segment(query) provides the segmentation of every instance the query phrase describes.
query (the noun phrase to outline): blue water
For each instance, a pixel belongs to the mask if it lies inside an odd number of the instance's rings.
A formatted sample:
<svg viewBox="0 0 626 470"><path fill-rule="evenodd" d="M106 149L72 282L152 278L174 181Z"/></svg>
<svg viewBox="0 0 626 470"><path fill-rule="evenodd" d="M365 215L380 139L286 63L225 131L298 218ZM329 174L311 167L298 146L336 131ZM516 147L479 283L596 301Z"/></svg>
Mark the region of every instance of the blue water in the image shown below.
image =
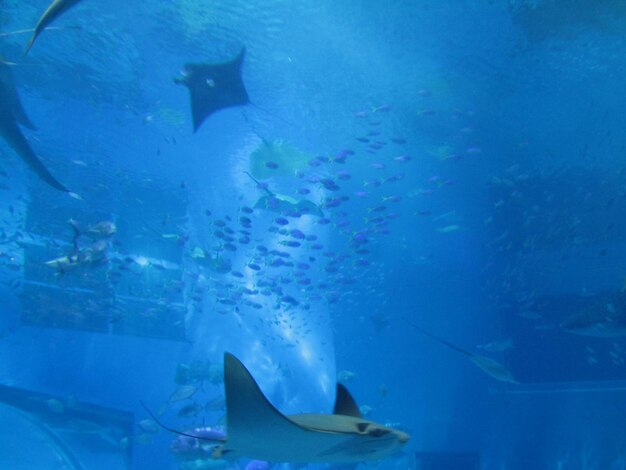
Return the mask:
<svg viewBox="0 0 626 470"><path fill-rule="evenodd" d="M32 28L48 5L47 0L1 0L0 5L0 53L10 67L20 99L36 130L21 130L50 173L80 198L53 189L36 176L3 139L0 143L0 300L0 417L0 462L6 468L246 468L250 460L216 464L170 451L174 436L150 420L142 402L168 426L181 430L225 424L222 357L229 350L244 362L270 401L284 413L331 413L338 379L348 386L367 418L408 432L412 437L401 453L368 466L383 469L619 469L625 466L626 333L602 338L567 330L562 322L587 311L610 330L626 322L623 292L626 256L626 169L624 165L626 110L626 9L620 1L565 0L439 1L221 1L187 0L79 2L43 31L26 57L23 52ZM251 103L218 110L193 133L189 90L173 82L187 63L225 64L246 47L241 76ZM87 228L103 220L116 224L102 261L64 269L45 265L49 260L95 249ZM500 363L519 384L493 378L475 364L483 355ZM288 201L283 212L261 203L270 193ZM311 201L320 214L293 213L297 201ZM416 329L407 320L465 352L450 348ZM75 240L69 219L77 220L83 233ZM307 468L344 468L316 464Z"/></svg>

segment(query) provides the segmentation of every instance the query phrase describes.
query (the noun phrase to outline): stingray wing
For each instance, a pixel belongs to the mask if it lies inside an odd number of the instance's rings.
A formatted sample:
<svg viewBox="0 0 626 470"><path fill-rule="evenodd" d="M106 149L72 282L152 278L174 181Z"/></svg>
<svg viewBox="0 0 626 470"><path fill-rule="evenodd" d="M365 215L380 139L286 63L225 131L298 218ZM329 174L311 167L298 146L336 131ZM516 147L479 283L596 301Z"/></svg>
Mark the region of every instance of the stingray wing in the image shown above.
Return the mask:
<svg viewBox="0 0 626 470"><path fill-rule="evenodd" d="M310 417L301 421L312 424L315 429L310 429L285 416L272 405L263 394L256 382L244 365L233 354L225 353L224 366L228 432L227 442L220 452L225 458L245 456L249 458L277 462L334 462L333 456L322 456L328 449L339 448L345 444L346 440L354 437L353 426L344 425L345 417L330 415L295 415Z"/></svg>

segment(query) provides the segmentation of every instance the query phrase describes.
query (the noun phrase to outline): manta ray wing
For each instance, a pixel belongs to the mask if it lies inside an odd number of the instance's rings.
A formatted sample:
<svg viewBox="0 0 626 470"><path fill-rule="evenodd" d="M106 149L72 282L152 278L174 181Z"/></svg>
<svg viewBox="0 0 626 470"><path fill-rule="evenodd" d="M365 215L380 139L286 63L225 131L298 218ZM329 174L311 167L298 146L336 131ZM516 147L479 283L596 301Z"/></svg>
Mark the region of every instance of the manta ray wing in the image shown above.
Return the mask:
<svg viewBox="0 0 626 470"><path fill-rule="evenodd" d="M250 102L241 74L242 65L245 52L244 47L236 58L228 62L217 64L190 63L185 65L183 77L174 81L184 85L189 89L190 94L194 132L196 132L206 118L215 112L225 108L245 105Z"/></svg>
<svg viewBox="0 0 626 470"><path fill-rule="evenodd" d="M14 120L18 122L22 125L32 130L36 130L35 126L30 120L27 115L19 98L11 72L9 65L0 61L0 97L3 101L2 110L3 114L8 116L12 115Z"/></svg>
<svg viewBox="0 0 626 470"><path fill-rule="evenodd" d="M54 188L65 192L69 191L61 183L57 181L39 159L30 146L18 126L18 122L32 126L32 123L28 120L19 100L8 65L0 63L0 134L4 139L31 169L44 181Z"/></svg>
<svg viewBox="0 0 626 470"><path fill-rule="evenodd" d="M71 7L77 4L81 0L54 0L40 18L28 43L25 52L25 56L29 52L37 38L45 28L53 22L57 18Z"/></svg>
<svg viewBox="0 0 626 470"><path fill-rule="evenodd" d="M0 133L5 140L31 169L45 182L56 189L65 192L70 191L58 181L41 162L28 143L15 122L5 120L0 117Z"/></svg>

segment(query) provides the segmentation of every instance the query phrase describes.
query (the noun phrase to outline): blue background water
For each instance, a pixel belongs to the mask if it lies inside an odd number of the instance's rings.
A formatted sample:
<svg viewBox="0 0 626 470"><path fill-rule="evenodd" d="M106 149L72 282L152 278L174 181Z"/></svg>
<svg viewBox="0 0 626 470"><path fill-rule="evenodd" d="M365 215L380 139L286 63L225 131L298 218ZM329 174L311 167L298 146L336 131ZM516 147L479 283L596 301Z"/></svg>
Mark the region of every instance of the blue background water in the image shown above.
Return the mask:
<svg viewBox="0 0 626 470"><path fill-rule="evenodd" d="M355 371L356 377L347 384L359 402L373 408L371 419L398 425L413 435L406 451L477 452L485 468L618 468L623 458L623 339L591 338L567 333L558 325L596 296L621 289L624 275L624 88L625 10L620 2L558 1L280 2L134 1L82 2L54 24L68 28L44 31L28 57L21 58L26 35L3 36L1 53L11 62L22 101L38 131L26 135L55 176L84 199L79 202L44 186L3 144L1 210L3 245L0 382L4 385L132 412L138 421L147 417L139 401L157 410L179 386L174 382L177 364L200 360L219 364L224 349L241 356L272 401L284 412L331 410L337 371ZM281 139L313 158L355 151L342 163L281 165L256 175L273 191L298 197L297 188L310 187L308 198L322 205L329 224L307 215L287 226L317 236L322 248L286 248L279 242L290 238L268 230L277 214L254 210L251 243L227 254L243 278L212 272L189 256L196 245L216 254L224 249L213 222L230 217L236 230L242 206L252 206L263 193L245 174L261 141ZM172 81L187 61L222 62L232 57L245 45L243 78L253 104L217 112L193 135L187 90ZM111 217L118 225L110 266L59 276L41 269L42 261L67 253L71 232L66 222L71 216L90 224ZM489 355L509 367L521 386L494 381L463 357L407 326L403 316L472 353ZM176 460L167 450L172 437L161 432L144 444L135 425L130 436L133 468L176 468ZM80 287L95 290L97 299L114 298L123 306L122 322L104 322L105 331L90 332L76 326L112 312L97 304L81 314L69 292ZM0 21L3 32L32 27L48 2L3 0ZM239 287L257 288L260 279L310 278L313 288L294 282L283 287L300 302L295 308L276 295L260 296L261 310L247 305ZM266 267L258 274L247 268L257 244L290 252L293 259L313 266L304 276L294 275L295 269ZM116 279L110 275L127 255L170 261L172 270L136 265ZM177 417L174 403L162 417L181 428L219 419L224 411L211 411L190 420ZM476 346L510 337L515 347L503 352L484 351ZM56 302L58 318L37 321L28 315ZM197 400L220 397L222 384L203 385ZM35 237L45 254L13 242ZM332 191L309 178L332 178L341 189ZM325 197L350 196L338 207L324 207ZM390 460L379 468L407 468L406 460ZM171 314L180 321L144 320ZM84 315L72 327L65 315ZM367 146L375 140L384 142L378 150ZM185 236L179 245L169 235Z"/></svg>

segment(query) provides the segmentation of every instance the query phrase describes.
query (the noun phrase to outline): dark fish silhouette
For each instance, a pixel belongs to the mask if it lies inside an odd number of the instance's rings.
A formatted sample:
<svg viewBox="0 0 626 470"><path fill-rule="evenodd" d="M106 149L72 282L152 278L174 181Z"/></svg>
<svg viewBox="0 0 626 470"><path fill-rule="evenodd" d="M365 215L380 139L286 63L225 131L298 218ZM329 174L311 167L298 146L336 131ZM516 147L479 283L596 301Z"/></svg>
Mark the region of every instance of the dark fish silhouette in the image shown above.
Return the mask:
<svg viewBox="0 0 626 470"><path fill-rule="evenodd" d="M221 109L249 104L250 101L241 76L241 69L245 51L244 47L239 54L232 60L228 62L215 64L193 63L185 64L182 76L174 79L175 83L185 85L190 92L194 132L198 130L203 121L211 114Z"/></svg>
<svg viewBox="0 0 626 470"><path fill-rule="evenodd" d="M466 356L466 357L484 372L493 378L500 381L515 384L519 384L510 371L503 365L491 358L469 352L436 336L405 318L402 319L411 326L427 336Z"/></svg>
<svg viewBox="0 0 626 470"><path fill-rule="evenodd" d="M73 6L77 4L80 0L54 0L52 3L40 18L28 43L26 48L25 55L29 52L40 33L58 17Z"/></svg>
<svg viewBox="0 0 626 470"><path fill-rule="evenodd" d="M30 146L22 133L18 123L30 129L36 129L27 116L19 99L17 92L9 66L0 60L0 135L41 179L54 188L66 192L70 191L56 180L38 158Z"/></svg>
<svg viewBox="0 0 626 470"><path fill-rule="evenodd" d="M621 291L607 296L602 296L594 303L572 315L562 322L560 327L569 332L580 335L604 338L617 338L626 336L626 292L622 289Z"/></svg>

